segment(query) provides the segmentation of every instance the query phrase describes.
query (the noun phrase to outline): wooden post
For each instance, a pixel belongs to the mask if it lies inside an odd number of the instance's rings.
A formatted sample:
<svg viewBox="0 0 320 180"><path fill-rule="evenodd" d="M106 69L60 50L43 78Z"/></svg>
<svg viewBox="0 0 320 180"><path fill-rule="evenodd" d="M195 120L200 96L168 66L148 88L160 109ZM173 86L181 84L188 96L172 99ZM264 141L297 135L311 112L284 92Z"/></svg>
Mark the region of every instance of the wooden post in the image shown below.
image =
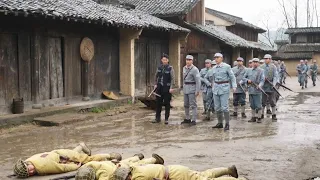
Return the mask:
<svg viewBox="0 0 320 180"><path fill-rule="evenodd" d="M39 103L40 99L39 88L40 84L39 80L40 66L40 49L39 38L40 34L36 31L32 33L31 40L31 57L32 81L32 99L33 103L32 108L35 109L40 109L42 108L42 104Z"/></svg>
<svg viewBox="0 0 320 180"><path fill-rule="evenodd" d="M83 96L82 100L85 101L89 101L90 99L89 95L88 97L89 91L88 93L89 79L89 62L85 61L83 61Z"/></svg>

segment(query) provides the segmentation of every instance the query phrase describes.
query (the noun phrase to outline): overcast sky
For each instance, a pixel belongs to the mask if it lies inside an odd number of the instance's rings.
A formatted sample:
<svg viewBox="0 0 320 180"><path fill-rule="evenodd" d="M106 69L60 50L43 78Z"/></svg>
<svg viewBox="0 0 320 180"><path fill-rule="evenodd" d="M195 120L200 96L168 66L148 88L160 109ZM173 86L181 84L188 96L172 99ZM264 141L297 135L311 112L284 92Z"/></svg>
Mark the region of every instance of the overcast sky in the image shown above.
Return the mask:
<svg viewBox="0 0 320 180"><path fill-rule="evenodd" d="M241 17L246 21L264 28L267 21L269 18L269 27L274 30L282 26L286 28L287 27L284 23L284 17L281 10L281 6L279 5L278 0L206 0L206 7L207 7L230 14ZM306 12L307 8L307 0L298 0L298 27L305 27L307 23L307 16ZM294 15L294 10L293 8L294 0L284 0L286 4L289 13ZM317 8L320 16L320 0L310 0L310 4L311 8L314 7L311 3L313 1L317 1ZM316 17L313 21L314 26L316 26ZM319 27L320 25L320 18L319 20ZM292 22L293 26L295 24ZM315 12L314 15L315 18Z"/></svg>

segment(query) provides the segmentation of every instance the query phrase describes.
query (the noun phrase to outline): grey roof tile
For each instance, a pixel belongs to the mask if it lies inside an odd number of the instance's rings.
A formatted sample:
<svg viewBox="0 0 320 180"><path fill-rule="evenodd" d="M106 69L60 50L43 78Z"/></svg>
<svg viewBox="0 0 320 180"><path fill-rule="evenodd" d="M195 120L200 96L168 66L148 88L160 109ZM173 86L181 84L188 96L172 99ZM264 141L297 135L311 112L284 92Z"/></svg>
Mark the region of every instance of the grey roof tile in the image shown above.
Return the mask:
<svg viewBox="0 0 320 180"><path fill-rule="evenodd" d="M213 25L207 24L208 25L193 24L185 22L185 23L189 29L190 28L206 34L212 37L224 42L224 43L233 47L251 48L254 49L260 49L264 51L274 51L276 50L271 47L266 45L259 42L256 42L248 41L226 30Z"/></svg>
<svg viewBox="0 0 320 180"><path fill-rule="evenodd" d="M166 16L166 17L170 16L183 15L190 11L199 1L200 0L118 0L122 3L128 3L136 6L136 9L138 9L153 15L160 16Z"/></svg>
<svg viewBox="0 0 320 180"><path fill-rule="evenodd" d="M167 31L184 31L188 32L188 30L175 24L169 22L150 15L144 12L137 10L129 10L111 5L101 5L91 0L0 0L0 12L4 12L4 11L16 13L16 12L23 13L33 14L43 16L63 18L77 19L84 20L97 21L100 23L106 23L110 25L122 26L136 28L152 28L159 29Z"/></svg>
<svg viewBox="0 0 320 180"><path fill-rule="evenodd" d="M303 27L299 28L288 28L285 32L285 34L289 34L302 33L320 33L320 27Z"/></svg>
<svg viewBox="0 0 320 180"><path fill-rule="evenodd" d="M305 59L309 59L313 58L313 53L278 53L274 55L273 54L273 59L289 60L291 59L296 60Z"/></svg>
<svg viewBox="0 0 320 180"><path fill-rule="evenodd" d="M281 51L288 52L320 52L320 43L316 43L310 44L312 43L309 43L305 44L290 44L284 45L281 49L283 50Z"/></svg>
<svg viewBox="0 0 320 180"><path fill-rule="evenodd" d="M206 12L210 14L214 15L220 18L233 23L235 24L239 24L245 26L246 26L255 30L259 32L260 33L266 32L267 31L259 27L245 21L240 17L235 16L222 12L213 9L207 8L206 7Z"/></svg>

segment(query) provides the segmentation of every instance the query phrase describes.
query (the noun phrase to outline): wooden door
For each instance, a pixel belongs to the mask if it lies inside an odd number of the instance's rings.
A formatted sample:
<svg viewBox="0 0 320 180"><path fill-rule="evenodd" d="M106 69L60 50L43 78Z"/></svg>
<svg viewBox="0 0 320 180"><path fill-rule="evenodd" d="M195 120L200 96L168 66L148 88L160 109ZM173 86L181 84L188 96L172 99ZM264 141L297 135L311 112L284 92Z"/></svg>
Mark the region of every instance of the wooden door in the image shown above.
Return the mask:
<svg viewBox="0 0 320 180"><path fill-rule="evenodd" d="M16 34L7 34L4 33L0 34L0 106L4 106L9 105L12 103L12 99L14 98L18 98L19 96L19 88L18 63L17 52L18 48L17 41L18 38Z"/></svg>
<svg viewBox="0 0 320 180"><path fill-rule="evenodd" d="M40 100L44 100L60 98L64 97L64 81L63 68L62 49L61 38L57 37L41 37L40 44L41 44L40 49L40 69L39 86Z"/></svg>

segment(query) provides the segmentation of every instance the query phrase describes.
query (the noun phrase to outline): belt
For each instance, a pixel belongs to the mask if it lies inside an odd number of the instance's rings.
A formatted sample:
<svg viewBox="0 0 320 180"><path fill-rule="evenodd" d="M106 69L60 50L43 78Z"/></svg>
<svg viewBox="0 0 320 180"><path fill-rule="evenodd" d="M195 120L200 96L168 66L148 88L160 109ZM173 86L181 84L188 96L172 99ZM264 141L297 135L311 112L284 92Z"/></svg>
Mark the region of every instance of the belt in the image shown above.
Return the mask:
<svg viewBox="0 0 320 180"><path fill-rule="evenodd" d="M196 82L184 82L185 85L189 85L196 84Z"/></svg>
<svg viewBox="0 0 320 180"><path fill-rule="evenodd" d="M168 167L165 167L165 169L164 180L170 180L169 175L169 171Z"/></svg>
<svg viewBox="0 0 320 180"><path fill-rule="evenodd" d="M217 84L225 84L230 82L228 81L222 81L218 82L214 82Z"/></svg>

